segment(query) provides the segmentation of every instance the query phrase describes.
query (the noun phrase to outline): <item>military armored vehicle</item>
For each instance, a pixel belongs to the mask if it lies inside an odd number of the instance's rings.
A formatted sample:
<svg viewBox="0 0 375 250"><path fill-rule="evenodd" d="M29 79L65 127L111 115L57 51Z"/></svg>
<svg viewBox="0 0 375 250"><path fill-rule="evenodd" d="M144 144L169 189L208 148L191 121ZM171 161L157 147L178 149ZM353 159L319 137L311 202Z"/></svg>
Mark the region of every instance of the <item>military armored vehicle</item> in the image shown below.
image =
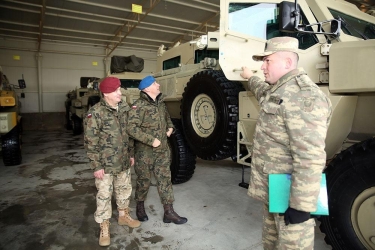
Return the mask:
<svg viewBox="0 0 375 250"><path fill-rule="evenodd" d="M0 125L1 147L3 162L5 166L11 166L21 164L22 160L22 155L21 151L22 145L22 118L20 114L20 103L16 94L15 89L24 89L26 86L25 82L22 78L18 82L18 86L16 85L10 84L5 74L4 75L1 66L0 69Z"/></svg>
<svg viewBox="0 0 375 250"><path fill-rule="evenodd" d="M76 135L81 134L83 130L83 118L89 108L99 102L101 98L99 88L99 84L102 79L94 77L80 77L80 88L77 88L68 92L66 96L67 96L65 103L66 113L65 111L66 128L69 130L73 130L73 134ZM133 95L138 93L131 88L137 88L140 81L145 75L139 73L144 69L144 60L133 55L131 56L112 56L111 61L110 70L106 76L114 76L120 78L123 89L129 88L129 91L122 91L124 96L123 100L127 100L130 103L133 99L137 99Z"/></svg>
<svg viewBox="0 0 375 250"><path fill-rule="evenodd" d="M80 87L70 91L66 94L67 98L65 102L66 114L65 112L66 128L73 131L73 135L78 135L82 133L83 129L83 118L89 108L99 102L100 98L100 94L98 88L99 80L101 79L94 77L80 77Z"/></svg>
<svg viewBox="0 0 375 250"><path fill-rule="evenodd" d="M183 134L187 149L194 155L206 160L219 160L230 157L243 166L250 166L253 134L259 111L259 105L240 75L241 67L246 66L252 69L262 79L261 62L252 61L252 55L264 50L266 40L278 36L291 36L299 39L299 65L305 69L310 77L331 100L333 107L333 114L326 141L327 164L326 172L329 203L329 216L322 216L320 228L326 234L325 241L335 249L375 249L375 117L374 113L375 101L375 39L375 17L362 12L354 5L340 0L302 0L295 2L244 0L239 1L221 0L220 5L220 32L211 32L195 40L167 50L162 45L158 52L157 68L158 72L154 74L161 87L163 93L167 94L167 106L174 120L180 122Z"/></svg>

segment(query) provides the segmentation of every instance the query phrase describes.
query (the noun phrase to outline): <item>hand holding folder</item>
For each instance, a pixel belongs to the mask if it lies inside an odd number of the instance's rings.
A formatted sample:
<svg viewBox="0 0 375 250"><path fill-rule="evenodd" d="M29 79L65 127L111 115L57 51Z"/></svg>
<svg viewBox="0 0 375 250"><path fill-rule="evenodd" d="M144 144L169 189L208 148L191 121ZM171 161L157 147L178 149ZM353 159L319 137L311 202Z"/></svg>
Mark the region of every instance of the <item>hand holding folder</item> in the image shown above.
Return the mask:
<svg viewBox="0 0 375 250"><path fill-rule="evenodd" d="M274 213L284 213L289 205L289 201L291 181L291 174L269 174L269 212ZM328 198L327 193L326 178L325 174L322 174L320 189L320 192L318 198L317 211L310 213L313 215L329 215L328 206Z"/></svg>

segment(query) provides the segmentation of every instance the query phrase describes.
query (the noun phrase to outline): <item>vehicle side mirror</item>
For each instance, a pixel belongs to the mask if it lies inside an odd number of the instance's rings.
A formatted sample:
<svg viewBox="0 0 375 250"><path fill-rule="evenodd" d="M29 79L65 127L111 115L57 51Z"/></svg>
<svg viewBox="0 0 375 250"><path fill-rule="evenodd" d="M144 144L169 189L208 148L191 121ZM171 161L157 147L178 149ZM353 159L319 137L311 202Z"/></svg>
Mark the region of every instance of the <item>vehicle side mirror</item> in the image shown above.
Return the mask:
<svg viewBox="0 0 375 250"><path fill-rule="evenodd" d="M325 21L315 23L311 24L306 24L300 23L300 18L301 16L299 8L297 4L297 0L296 3L283 1L279 5L279 30L282 32L294 33L295 32L299 33L312 34L322 34L330 36L333 38L337 38L340 34L341 26L341 20L333 19ZM327 23L330 22L331 32L325 32L323 29L323 24ZM317 26L317 31L313 31L310 27Z"/></svg>
<svg viewBox="0 0 375 250"><path fill-rule="evenodd" d="M332 35L337 36L338 36L341 29L341 22L340 20L332 19L331 22L331 31Z"/></svg>
<svg viewBox="0 0 375 250"><path fill-rule="evenodd" d="M296 3L284 1L280 3L279 8L279 27L280 31L285 32L296 32L296 28L298 23L299 23L299 15L295 14L300 11L298 9L296 10L295 4Z"/></svg>

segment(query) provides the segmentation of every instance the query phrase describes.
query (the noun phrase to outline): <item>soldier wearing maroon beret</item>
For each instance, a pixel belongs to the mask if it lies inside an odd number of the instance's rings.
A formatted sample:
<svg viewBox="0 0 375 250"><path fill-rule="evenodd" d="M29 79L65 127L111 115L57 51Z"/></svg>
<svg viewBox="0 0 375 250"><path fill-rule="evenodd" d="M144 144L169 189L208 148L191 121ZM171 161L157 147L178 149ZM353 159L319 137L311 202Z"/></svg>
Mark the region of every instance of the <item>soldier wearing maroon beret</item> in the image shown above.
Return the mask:
<svg viewBox="0 0 375 250"><path fill-rule="evenodd" d="M84 142L91 168L94 172L95 182L98 192L96 198L97 208L94 217L96 222L100 224L101 231L99 238L99 246L110 246L109 220L112 214L111 200L113 189L115 192L116 203L119 215L118 222L119 225L126 225L132 228L139 227L141 223L137 220L132 219L129 213L129 206L132 189L130 167L134 165L134 152L133 148L134 142L128 135L126 131L128 111L131 109L126 102L121 100L120 80L115 77L107 77L100 83L99 88L102 94L102 100L90 108L85 119L85 125Z"/></svg>

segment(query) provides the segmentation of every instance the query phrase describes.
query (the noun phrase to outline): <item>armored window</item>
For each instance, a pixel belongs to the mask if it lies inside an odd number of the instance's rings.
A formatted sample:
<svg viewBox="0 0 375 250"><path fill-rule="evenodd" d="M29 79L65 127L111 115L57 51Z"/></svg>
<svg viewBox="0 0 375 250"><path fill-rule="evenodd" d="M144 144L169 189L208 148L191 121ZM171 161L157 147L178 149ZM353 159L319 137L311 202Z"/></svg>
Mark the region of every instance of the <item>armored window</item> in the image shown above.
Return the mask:
<svg viewBox="0 0 375 250"><path fill-rule="evenodd" d="M138 88L139 84L141 80L129 79L120 79L121 83L121 87L125 89L130 88Z"/></svg>
<svg viewBox="0 0 375 250"><path fill-rule="evenodd" d="M348 35L354 36L359 38L367 40L368 39L375 39L375 24L370 23L343 13L332 9L329 9L332 15L335 19L341 19L341 28L344 33Z"/></svg>
<svg viewBox="0 0 375 250"><path fill-rule="evenodd" d="M279 29L279 5L274 3L229 3L229 29L238 32L268 40L274 37L287 36L296 37L299 41L299 49L306 49L319 42L314 34L290 33L281 32ZM309 24L306 17L302 11L300 11L301 15L302 24ZM311 27L305 30L312 31Z"/></svg>
<svg viewBox="0 0 375 250"><path fill-rule="evenodd" d="M208 57L210 58L214 58L218 60L219 60L219 51L217 50L207 50L206 48L202 50L196 50L195 53L195 58L194 62L195 64L200 62L205 59L204 58Z"/></svg>
<svg viewBox="0 0 375 250"><path fill-rule="evenodd" d="M163 70L166 70L179 67L179 65L181 62L181 58L182 57L179 56L163 61Z"/></svg>

